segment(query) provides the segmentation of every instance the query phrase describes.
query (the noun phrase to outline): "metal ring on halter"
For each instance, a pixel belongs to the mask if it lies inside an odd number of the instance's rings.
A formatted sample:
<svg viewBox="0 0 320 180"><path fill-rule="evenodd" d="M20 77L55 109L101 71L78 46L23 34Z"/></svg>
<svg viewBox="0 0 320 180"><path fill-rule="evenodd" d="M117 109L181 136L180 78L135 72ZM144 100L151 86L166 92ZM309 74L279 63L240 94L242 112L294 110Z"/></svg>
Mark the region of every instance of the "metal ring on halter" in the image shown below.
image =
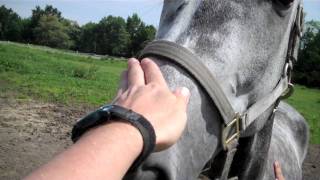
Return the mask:
<svg viewBox="0 0 320 180"><path fill-rule="evenodd" d="M290 97L294 92L294 85L292 83L288 83L288 87L286 91L281 95L280 99L286 99Z"/></svg>
<svg viewBox="0 0 320 180"><path fill-rule="evenodd" d="M293 66L292 61L288 60L290 61L286 63L284 69L283 76L282 74L283 77L288 76L288 81L290 84L291 80L291 72L293 68Z"/></svg>

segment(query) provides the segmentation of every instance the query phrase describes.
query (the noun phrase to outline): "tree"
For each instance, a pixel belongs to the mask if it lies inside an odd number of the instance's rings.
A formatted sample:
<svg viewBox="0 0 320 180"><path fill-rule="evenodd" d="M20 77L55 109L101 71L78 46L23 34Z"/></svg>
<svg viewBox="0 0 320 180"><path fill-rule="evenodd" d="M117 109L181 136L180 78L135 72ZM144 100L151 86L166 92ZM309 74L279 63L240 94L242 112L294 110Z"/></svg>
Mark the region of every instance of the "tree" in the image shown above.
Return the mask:
<svg viewBox="0 0 320 180"><path fill-rule="evenodd" d="M134 55L137 55L150 41L154 40L156 32L156 31L155 27L151 25L145 26L143 22L143 25L142 25L139 27L137 36L135 40L135 41L137 44L136 46L137 48Z"/></svg>
<svg viewBox="0 0 320 180"><path fill-rule="evenodd" d="M97 31L98 25L95 23L90 22L81 27L81 30L79 40L79 50L83 52L90 53L90 52L97 53Z"/></svg>
<svg viewBox="0 0 320 180"><path fill-rule="evenodd" d="M136 46L139 46L139 42L137 42L137 38L139 29L143 23L136 13L131 16L130 18L130 15L127 19L126 27L128 34L129 32L130 37L130 41L128 47L128 55L131 56L135 55L137 52L139 48Z"/></svg>
<svg viewBox="0 0 320 180"><path fill-rule="evenodd" d="M7 9L3 4L0 8L0 40L21 41L21 33L23 28L21 19L16 13L11 10L13 9Z"/></svg>
<svg viewBox="0 0 320 180"><path fill-rule="evenodd" d="M63 18L61 21L64 26L65 26L67 33L70 38L71 43L69 49L75 50L79 50L80 38L81 32L81 28L76 21L73 21L66 19Z"/></svg>
<svg viewBox="0 0 320 180"><path fill-rule="evenodd" d="M68 34L67 29L59 20L57 16L53 15L44 15L40 18L38 26L34 28L33 33L35 36L35 42L38 44L44 45L52 47L62 48L66 48L65 49L70 47L72 43Z"/></svg>
<svg viewBox="0 0 320 180"><path fill-rule="evenodd" d="M39 24L40 20L42 16L53 16L57 17L60 22L63 19L61 15L61 12L56 8L50 5L46 5L44 9L43 10L40 6L36 6L36 8L32 10L32 14L31 18L30 27L32 34L29 35L32 42L33 41L34 43L36 36L35 38L35 34L33 34L34 30Z"/></svg>
<svg viewBox="0 0 320 180"><path fill-rule="evenodd" d="M89 53L106 54L120 56L136 56L142 48L150 41L154 39L156 30L153 26L148 26L141 20L137 14L128 17L126 22L123 18L111 16L105 17L97 24L93 23L89 23L81 27L74 21L64 18L59 10L50 5L47 5L43 8L37 6L32 11L32 16L24 19L20 18L12 9L8 9L4 6L0 6L0 40L7 40L18 41L28 43L33 43L53 47L76 50Z"/></svg>
<svg viewBox="0 0 320 180"><path fill-rule="evenodd" d="M99 22L97 30L97 53L101 54L105 54L121 56L125 56L127 53L127 49L129 41L129 35L127 31L126 30L126 23L124 19L120 17L117 17L109 16L105 18L104 18Z"/></svg>
<svg viewBox="0 0 320 180"><path fill-rule="evenodd" d="M37 24L38 24L41 17L45 15L50 16L56 16L60 21L62 18L61 13L58 9L53 7L54 6L49 5L45 5L47 6L43 9L42 10L40 6L36 6L36 8L32 10L32 15L31 19L33 26L37 26Z"/></svg>
<svg viewBox="0 0 320 180"><path fill-rule="evenodd" d="M152 26L146 26L144 22L142 22L142 21L137 14L133 14L130 18L130 15L127 19L126 29L130 35L130 41L128 47L128 54L129 56L133 56L137 55L140 50L143 49L146 43L147 42L153 40L155 35L156 29Z"/></svg>
<svg viewBox="0 0 320 180"><path fill-rule="evenodd" d="M33 31L31 27L31 18L25 18L21 20L22 24L22 28L21 35L22 40L21 41L25 43L30 43L34 40L32 39L33 37Z"/></svg>
<svg viewBox="0 0 320 180"><path fill-rule="evenodd" d="M298 62L296 64L295 68L294 81L301 84L308 85L306 86L320 87L320 78L319 80L320 74L320 22L315 21L311 21L306 23L306 30L301 40L301 48L299 52Z"/></svg>

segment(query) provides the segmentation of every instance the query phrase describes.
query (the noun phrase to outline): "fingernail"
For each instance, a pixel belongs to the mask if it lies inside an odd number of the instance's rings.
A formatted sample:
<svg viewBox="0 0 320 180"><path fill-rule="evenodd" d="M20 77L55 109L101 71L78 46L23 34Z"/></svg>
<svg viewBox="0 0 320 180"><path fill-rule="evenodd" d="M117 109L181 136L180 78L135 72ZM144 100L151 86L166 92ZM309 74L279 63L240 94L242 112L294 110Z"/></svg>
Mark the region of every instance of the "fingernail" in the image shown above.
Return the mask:
<svg viewBox="0 0 320 180"><path fill-rule="evenodd" d="M279 164L277 160L275 163L276 168L277 167L279 167Z"/></svg>
<svg viewBox="0 0 320 180"><path fill-rule="evenodd" d="M152 60L148 58L144 58L144 60L143 58L141 62L150 62Z"/></svg>
<svg viewBox="0 0 320 180"><path fill-rule="evenodd" d="M138 62L138 60L134 58L131 58L127 61L130 62Z"/></svg>
<svg viewBox="0 0 320 180"><path fill-rule="evenodd" d="M181 94L186 97L189 97L190 95L190 90L187 88L186 87L182 87L181 90Z"/></svg>

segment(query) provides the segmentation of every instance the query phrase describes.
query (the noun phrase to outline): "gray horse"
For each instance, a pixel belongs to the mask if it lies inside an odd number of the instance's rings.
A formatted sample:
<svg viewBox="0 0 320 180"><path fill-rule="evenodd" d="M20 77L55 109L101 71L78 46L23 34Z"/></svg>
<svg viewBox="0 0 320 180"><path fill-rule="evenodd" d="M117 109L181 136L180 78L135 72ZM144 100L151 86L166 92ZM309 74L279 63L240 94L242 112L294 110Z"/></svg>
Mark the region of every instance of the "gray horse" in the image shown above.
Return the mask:
<svg viewBox="0 0 320 180"><path fill-rule="evenodd" d="M244 112L252 105L270 93L277 84L282 74L289 48L292 29L296 20L297 11L302 2L297 0L165 0L158 32L157 39L174 42L188 49L199 58L214 75L233 107L239 112ZM126 179L140 179L144 180L163 179L175 180L196 179L203 173L210 179L218 178L223 164L222 157L224 153L221 140L223 121L218 108L198 82L183 68L165 58L157 57L150 57L159 64L170 88L174 89L180 86L188 87L191 91L191 95L188 111L188 121L186 129L181 139L173 146L165 151L151 154L147 159L136 171L127 174ZM306 155L308 143L308 128L303 117L287 104L282 102L278 105L278 111L274 114L274 118L270 118L274 111L274 107L279 103L275 102L272 106L259 116L253 124L241 133L238 149L231 166L229 177L236 176L240 179L274 179L272 164L276 159L281 163L284 176L288 179L302 179L302 163Z"/></svg>

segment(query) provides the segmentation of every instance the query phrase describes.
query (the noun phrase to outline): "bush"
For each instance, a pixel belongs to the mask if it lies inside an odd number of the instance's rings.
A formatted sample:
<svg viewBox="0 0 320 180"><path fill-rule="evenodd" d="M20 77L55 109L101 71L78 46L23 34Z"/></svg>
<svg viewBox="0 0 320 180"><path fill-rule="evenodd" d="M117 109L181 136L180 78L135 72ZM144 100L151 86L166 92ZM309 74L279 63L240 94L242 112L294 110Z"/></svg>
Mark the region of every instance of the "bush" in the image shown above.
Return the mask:
<svg viewBox="0 0 320 180"><path fill-rule="evenodd" d="M85 79L95 79L96 77L96 72L97 72L99 68L95 65L91 65L87 66L83 65L81 65L74 67L74 68L71 73L72 78L73 77Z"/></svg>

